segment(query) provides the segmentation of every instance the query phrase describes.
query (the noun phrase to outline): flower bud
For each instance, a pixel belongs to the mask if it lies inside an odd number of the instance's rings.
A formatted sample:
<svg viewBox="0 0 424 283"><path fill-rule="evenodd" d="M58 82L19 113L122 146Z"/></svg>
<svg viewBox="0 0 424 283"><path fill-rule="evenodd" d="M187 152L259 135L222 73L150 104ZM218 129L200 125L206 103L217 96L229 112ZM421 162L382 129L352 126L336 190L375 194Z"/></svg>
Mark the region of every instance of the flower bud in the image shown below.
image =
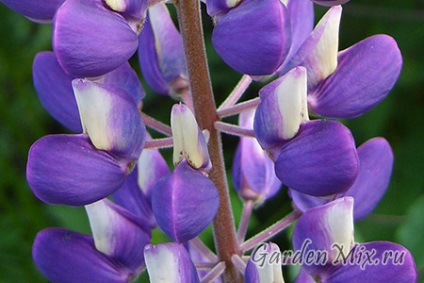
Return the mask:
<svg viewBox="0 0 424 283"><path fill-rule="evenodd" d="M234 185L241 198L244 200L252 200L260 202L271 197L277 193L281 186L281 183L274 173L274 164L268 155L267 152L262 149L255 138L247 137L241 137L239 145L238 145L232 168ZM240 113L239 125L245 128L252 128L253 126L254 109Z"/></svg>
<svg viewBox="0 0 424 283"><path fill-rule="evenodd" d="M201 169L210 170L211 166L211 162L209 156L206 139L199 127L193 114L189 108L183 104L180 103L173 106L171 114L171 125L173 141L173 160L174 164L179 164L184 158L194 169Z"/></svg>
<svg viewBox="0 0 424 283"><path fill-rule="evenodd" d="M175 26L165 4L157 4L149 8L148 15L139 39L138 57L143 75L149 85L156 93L175 96L182 94L187 91L189 87L182 38Z"/></svg>

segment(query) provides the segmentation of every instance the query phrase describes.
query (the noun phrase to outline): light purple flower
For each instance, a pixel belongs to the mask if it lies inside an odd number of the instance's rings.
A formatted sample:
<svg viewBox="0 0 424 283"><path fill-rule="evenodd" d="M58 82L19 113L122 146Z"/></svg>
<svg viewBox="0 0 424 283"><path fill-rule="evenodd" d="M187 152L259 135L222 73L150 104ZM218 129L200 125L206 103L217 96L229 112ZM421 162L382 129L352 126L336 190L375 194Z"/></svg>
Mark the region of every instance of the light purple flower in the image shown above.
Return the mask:
<svg viewBox="0 0 424 283"><path fill-rule="evenodd" d="M57 10L66 0L40 0L36 1L30 0L0 0L0 2L4 4L13 10L27 17L31 20L36 22L43 23L49 22L53 19L54 15Z"/></svg>

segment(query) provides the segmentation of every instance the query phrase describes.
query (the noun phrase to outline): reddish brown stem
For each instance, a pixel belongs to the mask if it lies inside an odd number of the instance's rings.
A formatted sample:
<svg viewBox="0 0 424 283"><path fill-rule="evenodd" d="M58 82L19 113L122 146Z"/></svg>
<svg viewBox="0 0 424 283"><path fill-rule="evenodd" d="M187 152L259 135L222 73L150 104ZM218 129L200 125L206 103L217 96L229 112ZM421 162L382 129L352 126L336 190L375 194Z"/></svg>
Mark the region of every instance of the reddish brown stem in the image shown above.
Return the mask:
<svg viewBox="0 0 424 283"><path fill-rule="evenodd" d="M209 153L213 167L210 173L210 178L214 183L218 190L220 198L220 204L218 212L213 223L213 227L216 251L220 261L224 261L226 265L226 269L223 275L223 281L227 283L242 282L242 276L234 266L231 260L233 254L241 254L237 241L234 220L231 205L222 150L221 137L214 127L214 123L219 120L216 109L206 57L203 35L203 30L200 11L200 1L196 0L177 0L176 3L178 13L180 29L183 38L185 54L189 77L196 119L202 129L208 129L210 133L209 148Z"/></svg>

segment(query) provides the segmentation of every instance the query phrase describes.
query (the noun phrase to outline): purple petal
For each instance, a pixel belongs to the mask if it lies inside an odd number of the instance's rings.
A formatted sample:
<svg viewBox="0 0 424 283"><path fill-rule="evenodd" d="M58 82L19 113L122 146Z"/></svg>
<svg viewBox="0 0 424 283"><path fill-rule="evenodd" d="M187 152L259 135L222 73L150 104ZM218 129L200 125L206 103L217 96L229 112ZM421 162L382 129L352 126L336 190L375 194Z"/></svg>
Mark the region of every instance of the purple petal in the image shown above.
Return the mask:
<svg viewBox="0 0 424 283"><path fill-rule="evenodd" d="M299 191L289 189L289 194L292 199L294 204L296 208L303 212L313 207L323 205L329 202L329 201L333 200L334 197L318 197L298 192Z"/></svg>
<svg viewBox="0 0 424 283"><path fill-rule="evenodd" d="M138 160L144 145L146 134L145 126L141 119L139 111L130 94L121 88L114 85L103 85L82 79L77 79L72 82L79 110L84 131L88 134L94 146L99 149L108 151L112 154L120 158L130 161Z"/></svg>
<svg viewBox="0 0 424 283"><path fill-rule="evenodd" d="M148 0L104 0L106 5L111 9L123 15L124 17L129 18L133 18L142 20L146 17L145 16L147 5Z"/></svg>
<svg viewBox="0 0 424 283"><path fill-rule="evenodd" d="M275 162L275 168L276 174L283 184L292 189L304 193L316 196L325 196L347 191L354 182L358 174L359 162L354 140L350 132L345 126L338 122L333 121L314 120L316 121L305 122L301 127L297 136L295 137L282 147L280 154Z"/></svg>
<svg viewBox="0 0 424 283"><path fill-rule="evenodd" d="M42 138L33 144L29 152L26 175L28 182L35 195L43 201L51 204L84 205L104 198L120 188L127 173L127 164L119 162L107 153L96 149L90 142L86 135L50 135Z"/></svg>
<svg viewBox="0 0 424 283"><path fill-rule="evenodd" d="M319 88L315 92L310 94L308 100L311 110L322 116L340 118L354 118L366 112L382 101L393 87L400 74L402 63L402 59L400 51L394 39L386 35L375 35L364 40L339 53L338 62L338 66L334 74L327 78Z"/></svg>
<svg viewBox="0 0 424 283"><path fill-rule="evenodd" d="M206 6L208 15L212 17L215 16L223 14L227 12L231 9L238 5L241 1L242 0L206 0Z"/></svg>
<svg viewBox="0 0 424 283"><path fill-rule="evenodd" d="M85 206L88 216L95 243L97 249L130 269L136 273L144 263L144 258L143 247L150 242L151 235L150 230L142 218L138 218L121 207L106 199Z"/></svg>
<svg viewBox="0 0 424 283"><path fill-rule="evenodd" d="M350 1L348 0L311 0L315 3L324 6L332 6L341 5L346 3Z"/></svg>
<svg viewBox="0 0 424 283"><path fill-rule="evenodd" d="M96 77L109 72L119 67L126 62L136 51L138 44L137 34L132 29L124 18L120 15L107 9L100 0L87 1L83 0L67 0L57 12L55 16L53 28L53 47L59 62L66 72L76 77Z"/></svg>
<svg viewBox="0 0 424 283"><path fill-rule="evenodd" d="M147 198L151 205L152 191L153 185L160 179L166 175L170 174L170 171L166 162L166 161L161 154L158 149L144 149L142 152L137 164L138 176L137 182L140 188Z"/></svg>
<svg viewBox="0 0 424 283"><path fill-rule="evenodd" d="M138 167L135 167L130 175L126 178L124 183L120 189L115 192L112 196L114 202L128 210L140 218L145 219L148 223L150 228L156 228L156 222L151 208L151 204L138 185Z"/></svg>
<svg viewBox="0 0 424 283"><path fill-rule="evenodd" d="M281 187L281 183L275 174L273 161L271 160L266 151L263 150L255 138L245 137L241 137L233 165L233 178L235 181L235 188L244 200L252 199L253 200L263 200L272 197L278 192ZM253 128L253 123L254 109L247 111L240 114L240 126L247 128Z"/></svg>
<svg viewBox="0 0 424 283"><path fill-rule="evenodd" d="M0 1L11 9L37 22L47 22L52 20L56 11L62 4L66 0L40 0L36 1L30 0L0 0Z"/></svg>
<svg viewBox="0 0 424 283"><path fill-rule="evenodd" d="M358 176L352 187L347 191L345 195L354 197L355 201L354 214L355 220L361 219L371 212L382 198L389 184L390 179L393 166L393 152L388 142L382 138L374 138L361 145L358 149L358 153L360 162L360 167Z"/></svg>
<svg viewBox="0 0 424 283"><path fill-rule="evenodd" d="M406 283L416 282L417 278L417 270L411 253L404 247L395 243L387 242L372 242L368 243L356 245L345 265L335 269L325 281L329 283L360 282L364 282L383 283L387 282Z"/></svg>
<svg viewBox="0 0 424 283"><path fill-rule="evenodd" d="M128 62L127 62L117 69L111 72L106 74L100 78L97 82L108 85L116 85L127 91L133 98L137 106L145 96L145 93L143 89L140 81L136 73Z"/></svg>
<svg viewBox="0 0 424 283"><path fill-rule="evenodd" d="M132 275L131 271L111 260L105 255L96 250L92 237L63 229L57 228L48 228L38 233L34 241L32 253L35 263L42 273L46 277L52 282L74 283L75 282L112 282L110 283L128 282Z"/></svg>
<svg viewBox="0 0 424 283"><path fill-rule="evenodd" d="M294 250L298 255L293 256L293 261L300 263L310 275L321 275L331 272L331 264L338 259L341 252L348 254L353 244L353 198L347 197L336 200L325 205L313 208L305 212L299 219L295 226L292 239Z"/></svg>
<svg viewBox="0 0 424 283"><path fill-rule="evenodd" d="M317 282L313 279L313 277L308 274L303 267L302 269L301 267L299 274L298 274L294 283L313 283Z"/></svg>
<svg viewBox="0 0 424 283"><path fill-rule="evenodd" d="M251 75L268 75L274 73L283 62L289 50L291 43L291 39L290 24L286 7L280 1L268 0L247 0L241 2L238 6L216 19L217 23L213 31L212 38L212 42L217 52L227 64L239 72Z"/></svg>
<svg viewBox="0 0 424 283"><path fill-rule="evenodd" d="M74 77L67 75L60 66L54 53L52 52L41 52L36 55L33 64L33 77L35 89L36 89L41 103L48 112L58 121L64 126L76 133L82 133L82 128L77 105L72 88L72 81Z"/></svg>
<svg viewBox="0 0 424 283"><path fill-rule="evenodd" d="M196 283L200 282L196 269L187 251L183 245L175 243L166 243L162 244L154 245L151 244L146 246L144 250L147 269L149 274L150 282L162 282L185 283Z"/></svg>
<svg viewBox="0 0 424 283"><path fill-rule="evenodd" d="M203 231L212 221L218 209L219 201L218 191L212 181L200 172L194 169L183 160L174 170L171 174L163 178L155 184L153 188L152 207L159 226L171 239L180 243L185 242L195 237Z"/></svg>
<svg viewBox="0 0 424 283"><path fill-rule="evenodd" d="M292 0L288 2L287 9L290 16L290 20L292 37L292 45L291 43L289 54L287 55L286 62L289 61L308 37L312 31L314 26L314 16L313 3L310 1L294 1Z"/></svg>
<svg viewBox="0 0 424 283"><path fill-rule="evenodd" d="M256 110L254 121L254 127L255 135L263 149L270 150L274 147L280 147L283 143L292 138L296 135L302 122L309 119L308 114L306 100L307 91L306 84L306 70L302 67L296 67L283 76L272 82L261 89L259 93L261 102Z"/></svg>

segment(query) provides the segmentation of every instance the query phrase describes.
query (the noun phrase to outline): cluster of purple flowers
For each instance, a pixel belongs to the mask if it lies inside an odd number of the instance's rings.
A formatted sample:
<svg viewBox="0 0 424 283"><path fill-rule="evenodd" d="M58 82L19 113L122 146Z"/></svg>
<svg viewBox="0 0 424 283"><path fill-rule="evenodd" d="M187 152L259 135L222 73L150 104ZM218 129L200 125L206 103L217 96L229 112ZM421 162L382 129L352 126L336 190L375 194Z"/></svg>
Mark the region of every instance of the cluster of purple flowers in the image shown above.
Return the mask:
<svg viewBox="0 0 424 283"><path fill-rule="evenodd" d="M33 244L33 258L40 271L52 282L131 282L147 269L151 282L222 282L222 276L229 264L238 269L245 282L284 282L281 266L270 261L260 265L248 254L257 245L267 241L297 220L292 237L294 251L302 250L301 270L295 282L415 282L417 269L409 251L396 243L378 242L359 244L354 241L354 222L370 213L382 198L388 186L393 164L392 149L383 137L374 138L357 147L349 129L337 120L360 116L382 101L394 85L401 71L402 57L394 39L386 35L372 36L342 51L337 46L343 0L205 0L205 6L214 23L211 42L224 62L243 75L241 82L218 109L209 109L216 113L215 130L240 136L240 142L234 157L232 172L234 186L245 207L237 236L237 247L229 262L224 262L197 238L215 218L223 198L209 174L214 166L208 150L209 130L200 128L193 105L193 95L183 46L184 42L167 9L168 1L142 0L0 0L4 4L36 22L53 24L52 51L41 52L34 59L33 70L34 85L42 104L55 119L75 134L48 135L36 141L30 149L27 166L27 180L34 194L45 203L85 207L93 234L87 235L60 228L48 228L38 233ZM252 209L278 193L284 184L293 202L294 212L272 227L249 240L244 239ZM138 77L127 61L137 52L143 78L156 93L170 96L181 101L172 107L169 127L142 113L144 92ZM259 98L236 104L252 81L272 81L259 90ZM171 241L152 245L152 230L160 228ZM314 4L329 6L328 11L314 27ZM169 168L158 148L173 147L173 168ZM221 121L223 117L239 114L239 125L230 125ZM145 125L166 135L164 139L151 139ZM263 251L269 254L280 251L276 244L267 243ZM304 258L315 251L324 251L325 263L319 258ZM401 262L389 257L388 251L401 255ZM372 261L362 257L371 254L378 260Z"/></svg>

